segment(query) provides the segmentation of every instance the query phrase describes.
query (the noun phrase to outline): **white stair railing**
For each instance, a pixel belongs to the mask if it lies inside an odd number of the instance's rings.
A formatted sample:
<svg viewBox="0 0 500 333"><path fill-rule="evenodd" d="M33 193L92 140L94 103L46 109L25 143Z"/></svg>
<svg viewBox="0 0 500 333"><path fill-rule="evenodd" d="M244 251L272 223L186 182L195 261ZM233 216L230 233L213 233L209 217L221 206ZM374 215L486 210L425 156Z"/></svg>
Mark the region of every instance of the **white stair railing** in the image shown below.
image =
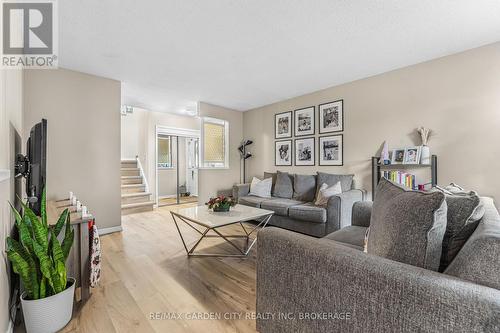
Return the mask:
<svg viewBox="0 0 500 333"><path fill-rule="evenodd" d="M142 165L140 161L139 156L136 156L136 158L137 166L140 172L140 176L142 177L145 187L145 192L148 193L149 193L149 188L147 178L144 172Z"/></svg>

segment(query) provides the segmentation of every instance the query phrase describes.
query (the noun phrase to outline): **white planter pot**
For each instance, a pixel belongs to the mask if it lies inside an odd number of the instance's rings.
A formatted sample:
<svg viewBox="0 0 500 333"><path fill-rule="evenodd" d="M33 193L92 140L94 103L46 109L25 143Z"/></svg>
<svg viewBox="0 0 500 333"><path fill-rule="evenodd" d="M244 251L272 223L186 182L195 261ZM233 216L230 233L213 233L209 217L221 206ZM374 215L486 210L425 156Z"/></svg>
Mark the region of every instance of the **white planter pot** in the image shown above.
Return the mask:
<svg viewBox="0 0 500 333"><path fill-rule="evenodd" d="M68 283L72 284L64 291L55 295L41 299L35 300L27 300L23 298L27 295L24 292L21 296L21 301L25 324L27 333L49 333L56 332L65 327L72 317L74 293L75 287L75 278L68 278Z"/></svg>
<svg viewBox="0 0 500 333"><path fill-rule="evenodd" d="M425 145L424 145L422 146L421 147L421 164L431 164L431 156L429 147Z"/></svg>

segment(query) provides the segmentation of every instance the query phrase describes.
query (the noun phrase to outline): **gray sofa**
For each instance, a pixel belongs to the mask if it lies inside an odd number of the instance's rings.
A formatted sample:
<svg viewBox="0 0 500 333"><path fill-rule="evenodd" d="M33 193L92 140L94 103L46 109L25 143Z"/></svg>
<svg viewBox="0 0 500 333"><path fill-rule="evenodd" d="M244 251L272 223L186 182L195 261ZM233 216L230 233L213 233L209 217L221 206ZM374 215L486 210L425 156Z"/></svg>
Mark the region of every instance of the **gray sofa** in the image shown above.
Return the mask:
<svg viewBox="0 0 500 333"><path fill-rule="evenodd" d="M491 199L482 198L486 211L478 226L443 273L427 270L362 252L365 232L370 223L371 202L357 203L353 206L352 225L331 234L321 240L275 228L259 231L257 270L257 330L262 333L275 332L500 332L500 217Z"/></svg>
<svg viewBox="0 0 500 333"><path fill-rule="evenodd" d="M275 211L268 225L275 226L286 229L317 237L323 237L350 224L351 218L352 206L355 202L364 200L365 191L353 188L352 175L338 175L319 173L317 175L290 175L293 195L291 194L287 197L277 197L274 189L275 183L273 183L273 196L270 198L265 198L249 195L250 189L250 184L236 184L233 188L233 197L236 198L239 204ZM325 207L315 206L313 202L316 192L318 177L326 182L332 182L340 179L346 187L345 191L338 195L331 197ZM314 188L311 196L298 195L299 182L307 178L308 186ZM276 177L276 174L265 173L265 178L272 177ZM349 177L350 181L346 181Z"/></svg>

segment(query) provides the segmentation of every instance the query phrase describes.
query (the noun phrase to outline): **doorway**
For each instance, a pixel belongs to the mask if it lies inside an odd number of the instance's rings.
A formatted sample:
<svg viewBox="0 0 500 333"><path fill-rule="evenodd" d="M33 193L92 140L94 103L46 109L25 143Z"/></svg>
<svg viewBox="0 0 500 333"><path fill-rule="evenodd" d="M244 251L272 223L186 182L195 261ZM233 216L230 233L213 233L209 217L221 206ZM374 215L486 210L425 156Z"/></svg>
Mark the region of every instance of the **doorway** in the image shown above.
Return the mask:
<svg viewBox="0 0 500 333"><path fill-rule="evenodd" d="M156 202L158 207L198 202L198 178L199 156L199 131L195 130L171 128L157 126L156 137L156 170L157 178L156 191Z"/></svg>

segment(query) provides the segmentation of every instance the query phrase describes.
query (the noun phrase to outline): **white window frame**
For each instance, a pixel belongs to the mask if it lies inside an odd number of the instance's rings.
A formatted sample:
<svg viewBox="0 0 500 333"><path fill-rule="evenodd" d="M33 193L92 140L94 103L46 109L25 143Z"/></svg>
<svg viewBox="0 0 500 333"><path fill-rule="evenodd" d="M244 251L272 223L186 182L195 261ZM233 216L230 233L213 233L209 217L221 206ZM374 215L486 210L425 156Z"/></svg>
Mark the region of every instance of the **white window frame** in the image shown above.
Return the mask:
<svg viewBox="0 0 500 333"><path fill-rule="evenodd" d="M215 118L207 117L202 117L201 120L202 124L201 125L201 135L200 154L199 152L200 160L200 169L229 169L229 122L225 120ZM224 126L224 163L205 163L204 154L204 127L205 123L210 123Z"/></svg>

